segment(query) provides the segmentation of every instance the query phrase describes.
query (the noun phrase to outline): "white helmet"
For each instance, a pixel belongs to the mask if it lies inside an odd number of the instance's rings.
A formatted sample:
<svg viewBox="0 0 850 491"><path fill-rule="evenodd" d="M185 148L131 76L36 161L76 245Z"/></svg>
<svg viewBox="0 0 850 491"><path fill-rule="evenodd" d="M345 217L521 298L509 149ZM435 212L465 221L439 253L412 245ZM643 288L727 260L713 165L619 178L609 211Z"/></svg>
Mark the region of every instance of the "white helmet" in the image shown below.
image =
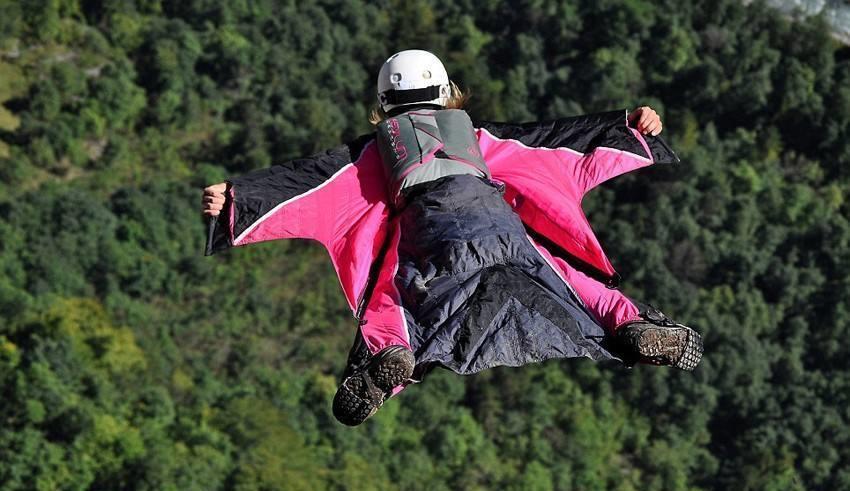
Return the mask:
<svg viewBox="0 0 850 491"><path fill-rule="evenodd" d="M448 75L441 61L433 54L427 51L419 50L406 50L397 53L388 58L381 68L378 77L378 100L383 110L388 111L398 107L416 104L434 104L443 106L447 104L450 94L450 84Z"/></svg>

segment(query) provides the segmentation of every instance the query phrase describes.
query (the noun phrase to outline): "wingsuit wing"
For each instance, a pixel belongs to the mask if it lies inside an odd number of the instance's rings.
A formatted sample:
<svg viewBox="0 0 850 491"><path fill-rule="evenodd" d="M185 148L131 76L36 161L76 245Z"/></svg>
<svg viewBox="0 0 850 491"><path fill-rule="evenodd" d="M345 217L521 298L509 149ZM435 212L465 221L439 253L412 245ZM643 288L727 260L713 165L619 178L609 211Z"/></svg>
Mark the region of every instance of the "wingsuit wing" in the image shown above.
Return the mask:
<svg viewBox="0 0 850 491"><path fill-rule="evenodd" d="M381 254L382 245L387 235L389 212L384 172L373 133L344 145L308 158L298 159L229 179L225 208L210 227L206 251L209 255L227 248L276 239L300 238L317 240L327 249L350 307L356 313L358 301L366 290L371 268Z"/></svg>
<svg viewBox="0 0 850 491"><path fill-rule="evenodd" d="M627 172L656 163L674 163L680 160L660 137L646 136L628 126L626 110L559 119L548 122L520 124L482 122L476 125L482 154L489 166L494 180L503 182L506 187L505 197L524 222L550 250L569 257L572 263L590 275L614 287L620 278L602 249L581 208L581 200L588 191L607 180Z"/></svg>

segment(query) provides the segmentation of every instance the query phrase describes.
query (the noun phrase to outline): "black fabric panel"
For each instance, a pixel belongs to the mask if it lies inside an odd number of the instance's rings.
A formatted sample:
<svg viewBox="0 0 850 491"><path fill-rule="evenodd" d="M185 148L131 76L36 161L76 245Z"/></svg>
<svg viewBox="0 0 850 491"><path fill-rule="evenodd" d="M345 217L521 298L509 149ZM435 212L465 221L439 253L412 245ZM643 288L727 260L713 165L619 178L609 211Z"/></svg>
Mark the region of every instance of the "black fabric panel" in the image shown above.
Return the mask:
<svg viewBox="0 0 850 491"><path fill-rule="evenodd" d="M585 356L597 360L616 360L602 345L605 333L528 240L522 221L504 200L498 187L483 179L468 175L446 177L412 187L399 217L402 235L399 247L400 262L396 282L407 313L411 345L417 358L416 378L420 378L433 367L442 366L463 375L500 365L517 366L546 359Z"/></svg>
<svg viewBox="0 0 850 491"><path fill-rule="evenodd" d="M207 254L215 253L229 246L229 230L227 221L231 215L227 206L235 206L235 223L233 228L234 236L238 236L258 219L279 204L289 199L302 194L322 184L342 168L356 160L364 149L375 137L374 133L359 137L353 141L330 150L305 158L301 158L232 178L227 181L234 191L234 203L228 203L216 223L211 225L207 247Z"/></svg>
<svg viewBox="0 0 850 491"><path fill-rule="evenodd" d="M654 162L662 164L675 164L681 161L674 151L670 148L662 137L658 136L643 135L650 149Z"/></svg>
<svg viewBox="0 0 850 491"><path fill-rule="evenodd" d="M598 343L588 338L571 311L558 301L551 291L542 286L527 273L515 267L503 266L494 266L483 271L478 287L469 301L470 307L456 334L456 341L451 362L445 364L448 368L465 373L473 373L497 365L518 366L551 358L578 357L591 353L596 357L602 356L603 352Z"/></svg>
<svg viewBox="0 0 850 491"><path fill-rule="evenodd" d="M371 352L369 350L362 335L360 328L359 327L356 331L353 343L348 356L346 367L340 379L340 383L350 376L355 372L365 367L372 358Z"/></svg>
<svg viewBox="0 0 850 491"><path fill-rule="evenodd" d="M603 146L629 152L646 158L650 158L638 139L631 133L626 125L626 110L613 111L558 119L553 121L524 123L519 124L513 123L477 122L475 126L486 130L497 138L516 140L530 147L554 148L565 147L585 154L598 146ZM661 138L644 135L656 163L676 163L680 160Z"/></svg>
<svg viewBox="0 0 850 491"><path fill-rule="evenodd" d="M230 247L229 220L233 204L230 199L226 199L224 206L219 216L207 218L208 232L205 255L209 256L222 251ZM226 196L229 196L230 185L228 182Z"/></svg>
<svg viewBox="0 0 850 491"><path fill-rule="evenodd" d="M498 138L516 140L530 147L541 147L548 148L567 147L585 154L597 145L599 140L609 129L618 125L625 126L626 112L622 110L557 119L552 121L521 123L478 122L475 126L486 130Z"/></svg>
<svg viewBox="0 0 850 491"><path fill-rule="evenodd" d="M620 124L609 128L597 137L591 144L592 148L601 147L606 147L624 151L646 158L650 158L642 144L625 124Z"/></svg>
<svg viewBox="0 0 850 491"><path fill-rule="evenodd" d="M207 222L208 234L206 244L205 253L206 257L214 254L229 247L229 235L225 219L221 219L218 217L208 217Z"/></svg>

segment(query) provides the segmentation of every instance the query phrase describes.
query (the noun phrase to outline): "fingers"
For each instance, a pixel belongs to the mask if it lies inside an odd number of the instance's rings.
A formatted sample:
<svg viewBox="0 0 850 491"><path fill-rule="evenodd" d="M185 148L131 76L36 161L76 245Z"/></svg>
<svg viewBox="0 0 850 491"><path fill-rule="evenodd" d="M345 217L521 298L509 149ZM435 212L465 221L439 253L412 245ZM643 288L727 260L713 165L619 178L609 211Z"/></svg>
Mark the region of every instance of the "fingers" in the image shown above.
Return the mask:
<svg viewBox="0 0 850 491"><path fill-rule="evenodd" d="M224 204L225 198L223 194L219 195L204 195L202 201L206 204Z"/></svg>
<svg viewBox="0 0 850 491"><path fill-rule="evenodd" d="M662 123L659 119L649 123L646 128L643 132L645 134L649 134L655 136L659 134L662 130Z"/></svg>
<svg viewBox="0 0 850 491"><path fill-rule="evenodd" d="M659 116L656 111L648 106L641 106L635 110L629 118L635 128L643 134L648 134L655 136L661 132L663 127Z"/></svg>
<svg viewBox="0 0 850 491"><path fill-rule="evenodd" d="M660 119L655 111L648 107L644 107L636 126L638 130L645 134L647 133L650 126L655 124L656 122L660 122Z"/></svg>
<svg viewBox="0 0 850 491"><path fill-rule="evenodd" d="M227 185L226 183L217 183L209 186L204 189L204 194L222 194L225 192Z"/></svg>
<svg viewBox="0 0 850 491"><path fill-rule="evenodd" d="M203 208L202 213L205 215L214 216L218 216L223 208L224 204L224 198L218 199L209 199L208 200L206 196L203 202Z"/></svg>
<svg viewBox="0 0 850 491"><path fill-rule="evenodd" d="M202 212L204 215L213 217L218 216L223 208L225 201L224 193L226 189L226 183L220 183L205 187L202 198Z"/></svg>

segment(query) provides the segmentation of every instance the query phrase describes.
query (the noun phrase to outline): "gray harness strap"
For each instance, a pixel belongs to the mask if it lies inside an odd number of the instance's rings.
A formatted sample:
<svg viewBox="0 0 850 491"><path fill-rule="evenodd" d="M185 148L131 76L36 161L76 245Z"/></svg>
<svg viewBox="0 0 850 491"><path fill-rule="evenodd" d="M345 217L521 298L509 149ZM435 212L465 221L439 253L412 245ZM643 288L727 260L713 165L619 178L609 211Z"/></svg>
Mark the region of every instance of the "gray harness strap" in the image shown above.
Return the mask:
<svg viewBox="0 0 850 491"><path fill-rule="evenodd" d="M490 178L489 169L481 156L481 152L472 123L465 111L451 109L449 110L414 110L385 120L377 126L377 138L381 157L389 177L389 191L394 200L399 201L402 191L413 185L438 179L450 175L470 174Z"/></svg>

